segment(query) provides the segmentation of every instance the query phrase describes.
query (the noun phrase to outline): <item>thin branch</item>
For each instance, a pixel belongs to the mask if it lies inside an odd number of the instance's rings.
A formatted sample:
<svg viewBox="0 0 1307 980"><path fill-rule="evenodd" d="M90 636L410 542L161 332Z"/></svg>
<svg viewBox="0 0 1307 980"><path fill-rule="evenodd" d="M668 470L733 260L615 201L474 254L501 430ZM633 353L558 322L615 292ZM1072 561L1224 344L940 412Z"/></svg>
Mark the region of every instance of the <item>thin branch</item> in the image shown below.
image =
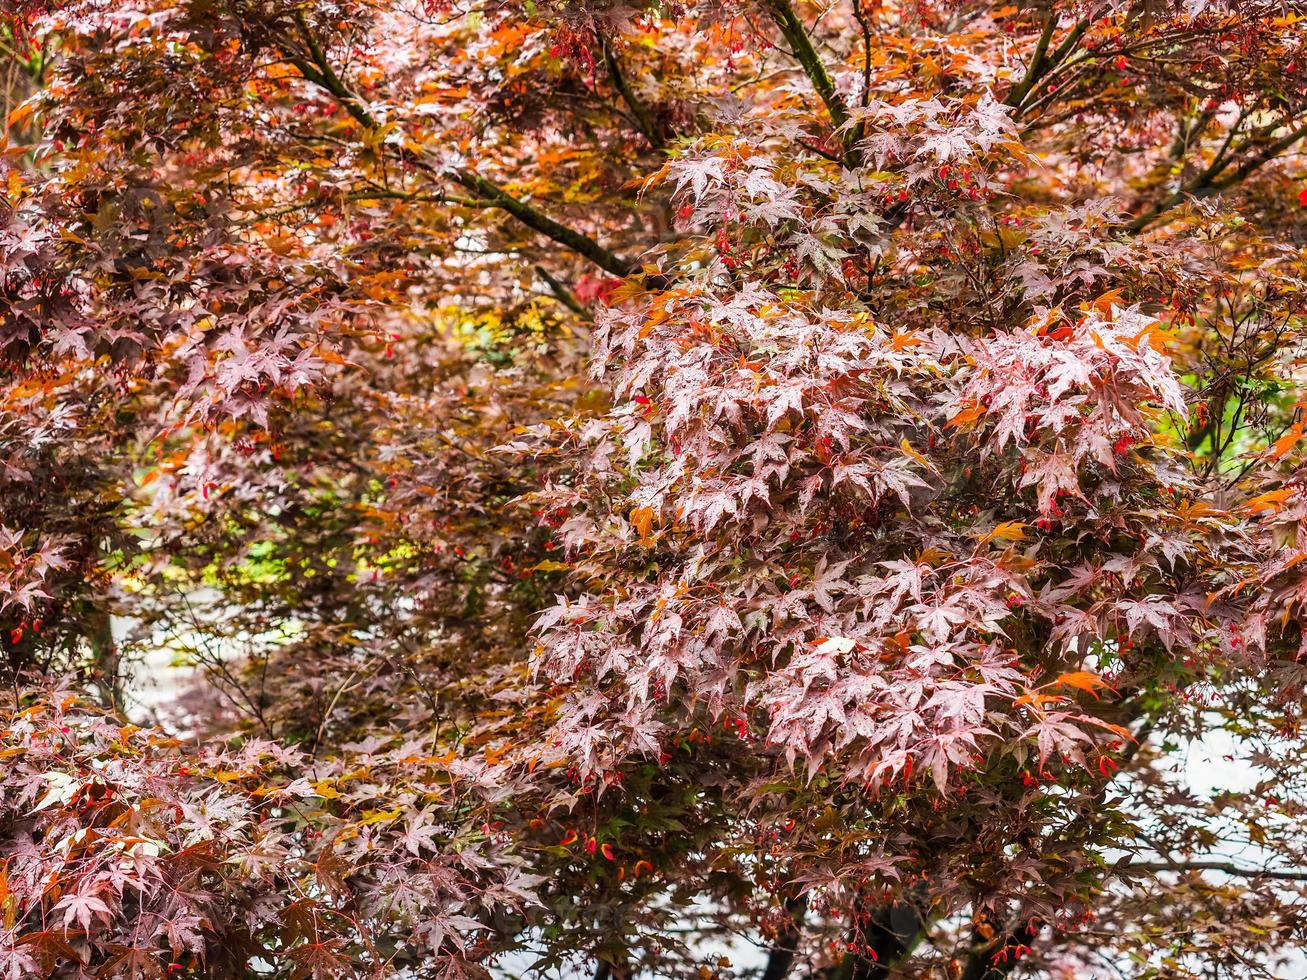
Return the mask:
<svg viewBox="0 0 1307 980"><path fill-rule="evenodd" d="M1150 871L1155 872L1170 871L1183 873L1193 871L1215 871L1238 877L1253 878L1262 878L1291 881L1307 881L1307 871L1258 868L1244 868L1232 862L1212 859L1208 860L1176 861L1132 861L1124 866L1125 871Z"/></svg>
<svg viewBox="0 0 1307 980"><path fill-rule="evenodd" d="M587 236L564 225L510 194L488 179L467 170L458 170L452 176L455 181L519 220L523 224L584 257L619 279L628 276L637 268L635 264L618 256Z"/></svg>
<svg viewBox="0 0 1307 980"><path fill-rule="evenodd" d="M633 114L637 127L653 149L661 151L666 144L664 139L648 110L632 89L622 73L614 51L609 41L605 38L602 42L602 49L606 67L617 91Z"/></svg>
<svg viewBox="0 0 1307 980"><path fill-rule="evenodd" d="M525 202L513 196L488 179L464 169L452 172L449 176L464 187L475 191L492 206L508 213L528 227L586 258L614 276L624 278L637 268L636 264L621 258L584 234L567 227ZM329 92L354 119L366 128L376 130L378 123L358 97L348 89L332 67L324 51L314 37L302 13L297 11L296 17L311 57L311 62L299 56L290 55L286 58L309 81ZM425 172L438 176L436 169L427 161L408 150L403 150L406 160Z"/></svg>
<svg viewBox="0 0 1307 980"><path fill-rule="evenodd" d="M817 145L805 140L799 139L798 144L813 153L823 158L836 163L843 163L842 159L837 155L826 150Z"/></svg>
<svg viewBox="0 0 1307 980"><path fill-rule="evenodd" d="M361 668L354 669L337 689L321 718L309 752L310 757L316 755L318 749L321 744L330 716L343 694L350 689Z"/></svg>
<svg viewBox="0 0 1307 980"><path fill-rule="evenodd" d="M1056 101L1059 93L1069 89L1071 80L1078 74L1083 73L1087 64L1093 60L1088 55L1072 59L1072 53L1091 24L1090 17L1075 23L1066 37L1051 55L1046 56L1037 76L1031 80L1030 88L1021 96L1021 102L1013 106L1018 110L1017 115L1023 117L1042 110ZM1072 73L1069 79L1061 81L1060 77L1069 68ZM1032 124L1026 127L1027 132L1037 127ZM1050 84L1056 79L1060 79L1057 85ZM1032 95L1038 96L1027 104Z"/></svg>
<svg viewBox="0 0 1307 980"><path fill-rule="evenodd" d="M498 208L498 204L490 201L482 201L455 195L439 194L407 193L396 191L370 191L347 194L337 200L344 203L356 203L374 200L394 200L415 203L438 203L473 209ZM283 206L264 212L255 213L250 217L233 223L234 227L247 227L302 211L332 203L331 199L313 199Z"/></svg>
<svg viewBox="0 0 1307 980"><path fill-rule="evenodd" d="M862 8L863 0L853 0L853 14L861 29L864 51L864 60L862 74L862 90L859 102L864 109L869 105L870 97L872 66L872 35L871 24L866 11Z"/></svg>
<svg viewBox="0 0 1307 980"><path fill-rule="evenodd" d="M1067 60L1091 24L1090 19L1086 18L1076 23L1063 41L1051 55L1046 58L1037 76L1033 79L1031 87L1022 97L1022 103L1032 93L1044 86L1064 68L1078 66L1084 59ZM1023 114L1026 107L1021 105Z"/></svg>
<svg viewBox="0 0 1307 980"><path fill-rule="evenodd" d="M570 289L546 270L543 266L537 265L534 270L548 286L555 297L565 306L575 314L588 320L592 317Z"/></svg>
<svg viewBox="0 0 1307 980"><path fill-rule="evenodd" d="M1226 172L1233 162L1233 155L1225 156L1228 143L1208 168L1151 208L1139 215L1126 225L1126 230L1133 232L1142 231L1167 212L1189 197L1205 197L1235 185L1294 145L1307 135L1307 124L1286 133L1283 137L1267 145L1261 152L1252 155L1228 173Z"/></svg>
<svg viewBox="0 0 1307 980"><path fill-rule="evenodd" d="M1001 940L984 941L982 937L977 936L981 941L973 946L960 980L1003 980L1019 962L1015 955L1003 955L1009 946L1030 946L1038 939L1038 930L1028 923L1003 935Z"/></svg>

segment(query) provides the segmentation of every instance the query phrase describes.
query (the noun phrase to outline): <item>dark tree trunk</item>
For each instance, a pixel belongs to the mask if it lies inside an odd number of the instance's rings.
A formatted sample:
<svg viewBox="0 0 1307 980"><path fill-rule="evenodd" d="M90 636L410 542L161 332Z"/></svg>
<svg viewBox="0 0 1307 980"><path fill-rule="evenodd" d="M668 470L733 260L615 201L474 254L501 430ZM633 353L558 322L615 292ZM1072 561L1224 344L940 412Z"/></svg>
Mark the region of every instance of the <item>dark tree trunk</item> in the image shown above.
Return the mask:
<svg viewBox="0 0 1307 980"><path fill-rule="evenodd" d="M1009 933L999 942L985 942L982 937L976 936L977 943L968 959L960 980L1004 980L1015 967L1018 961L1011 951L995 962L995 955L1017 945L1031 947L1039 935L1039 928L1027 924Z"/></svg>
<svg viewBox="0 0 1307 980"><path fill-rule="evenodd" d="M786 901L785 906L791 918L790 923L778 938L777 944L771 949L761 980L783 980L789 973L793 966L801 933L802 925L807 906L806 895Z"/></svg>

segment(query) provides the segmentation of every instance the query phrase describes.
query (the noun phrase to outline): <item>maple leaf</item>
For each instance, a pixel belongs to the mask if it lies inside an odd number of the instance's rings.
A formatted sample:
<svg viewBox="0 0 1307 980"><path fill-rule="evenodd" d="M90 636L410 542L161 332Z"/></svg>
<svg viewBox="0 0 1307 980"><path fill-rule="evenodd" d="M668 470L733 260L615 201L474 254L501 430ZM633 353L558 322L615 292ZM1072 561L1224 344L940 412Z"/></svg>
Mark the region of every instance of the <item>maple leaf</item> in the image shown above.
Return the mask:
<svg viewBox="0 0 1307 980"><path fill-rule="evenodd" d="M107 923L112 918L112 909L103 901L93 894L77 893L64 896L54 907L53 912L63 911L63 925L68 926L75 920L83 930L89 930L93 917L98 918Z"/></svg>
<svg viewBox="0 0 1307 980"><path fill-rule="evenodd" d="M1056 686L1070 686L1088 693L1098 700L1100 690L1114 690L1111 685L1104 681L1099 675L1086 671L1073 672L1060 674L1053 683Z"/></svg>
<svg viewBox="0 0 1307 980"><path fill-rule="evenodd" d="M343 939L335 938L322 942L305 942L293 947L285 954L292 964L291 977L300 980L307 978L314 980L333 980L345 974L349 966L349 960L344 954L345 943Z"/></svg>
<svg viewBox="0 0 1307 980"><path fill-rule="evenodd" d="M1211 812L1165 763L1171 739L1121 753L1131 729L1227 734L1282 783L1297 770L1307 587L1307 507L1300 471L1304 268L1282 201L1303 127L1301 15L1269 3L1179 3L1089 11L977 5L680 3L665 17L624 4L307 3L239 6L152 1L136 16L113 4L20 4L0 15L10 148L0 165L0 638L11 682L0 732L0 919L0 973L157 972L169 947L218 976L257 962L292 976L473 976L528 952L546 967L581 957L660 977L694 973L706 933L728 921L780 958L874 960L902 974L1008 972L1039 930L1040 961L1070 974L1172 960L1200 973L1275 972L1283 938L1303 932L1284 878L1226 873L1217 917L1197 871L1122 869L1160 841L1177 862L1211 844ZM113 665L161 639L195 665L197 692L178 695L189 737L125 725L81 701L87 679L130 714L139 692ZM1303 829L1287 786L1220 793L1223 818L1292 868ZM570 908L640 924L639 943L566 921ZM903 951L885 937L929 928L939 941Z"/></svg>

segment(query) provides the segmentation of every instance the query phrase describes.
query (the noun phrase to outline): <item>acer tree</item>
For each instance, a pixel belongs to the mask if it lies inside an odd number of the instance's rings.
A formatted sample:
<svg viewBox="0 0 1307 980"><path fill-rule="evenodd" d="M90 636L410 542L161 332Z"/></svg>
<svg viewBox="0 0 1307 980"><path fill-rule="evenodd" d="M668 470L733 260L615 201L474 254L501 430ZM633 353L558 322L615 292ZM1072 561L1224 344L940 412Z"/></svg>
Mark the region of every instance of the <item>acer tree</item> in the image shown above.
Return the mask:
<svg viewBox="0 0 1307 980"><path fill-rule="evenodd" d="M7 684L0 792L0 968L7 977L642 975L866 977L1289 977L1304 930L1304 600L1302 136L1307 135L1306 21L1280 3L681 2L205 2L9 4L0 36L6 67L0 347L0 621ZM1185 782L1184 754L1199 739L1225 739L1246 780L1209 794ZM163 655L194 667L197 681L148 713L134 696Z"/></svg>

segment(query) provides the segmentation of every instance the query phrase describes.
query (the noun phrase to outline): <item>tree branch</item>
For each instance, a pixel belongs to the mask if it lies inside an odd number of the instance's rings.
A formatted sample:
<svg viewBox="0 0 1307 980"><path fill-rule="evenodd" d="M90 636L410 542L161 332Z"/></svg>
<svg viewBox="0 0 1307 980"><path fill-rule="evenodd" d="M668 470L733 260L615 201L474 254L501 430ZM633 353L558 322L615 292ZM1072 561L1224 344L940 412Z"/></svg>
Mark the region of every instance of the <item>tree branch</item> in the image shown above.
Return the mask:
<svg viewBox="0 0 1307 980"><path fill-rule="evenodd" d="M632 113L639 129L654 150L662 151L665 147L666 143L647 108L639 99L631 88L622 73L614 51L609 41L605 39L601 42L606 67L616 89Z"/></svg>
<svg viewBox="0 0 1307 980"><path fill-rule="evenodd" d="M797 898L788 899L785 903L785 907L791 919L779 936L776 944L770 950L766 966L760 980L783 980L792 969L800 937L800 930L807 907L807 895L802 895Z"/></svg>
<svg viewBox="0 0 1307 980"><path fill-rule="evenodd" d="M635 265L605 248L589 237L563 225L525 202L509 194L493 182L470 171L460 170L453 173L453 179L466 188L474 191L500 209L510 214L523 224L584 257L616 277L623 278L635 270Z"/></svg>
<svg viewBox="0 0 1307 980"><path fill-rule="evenodd" d="M1048 48L1057 25L1057 13L1055 9L1049 9L1043 30L1036 46L1035 52L1023 78L1008 94L1004 100L1005 104L1012 107L1019 107L1034 85L1046 70L1046 57Z"/></svg>
<svg viewBox="0 0 1307 980"><path fill-rule="evenodd" d="M1205 197L1235 185L1291 147L1307 135L1307 125L1303 125L1268 145L1259 153L1253 155L1222 177L1233 162L1233 156L1225 156L1225 147L1203 172L1149 209L1136 217L1125 226L1127 231L1138 233L1145 229L1160 217L1190 196Z"/></svg>
<svg viewBox="0 0 1307 980"><path fill-rule="evenodd" d="M853 0L852 4L854 17L858 23L862 34L864 54L862 74L862 90L858 103L864 108L869 106L872 68L872 35L871 24L866 11L862 8L863 0ZM860 122L859 129L864 124Z"/></svg>
<svg viewBox="0 0 1307 980"><path fill-rule="evenodd" d="M1000 955L999 950L1006 951L1009 946L1024 946L1029 948L1038 937L1038 930L1030 924L1026 924L1004 935L1001 943L995 940L987 941L977 935L981 942L973 947L959 980L1002 980L1012 971L1019 961L1015 954Z"/></svg>
<svg viewBox="0 0 1307 980"><path fill-rule="evenodd" d="M1149 871L1153 872L1170 871L1182 873L1193 871L1216 871L1237 877L1256 878L1291 881L1307 881L1307 871L1254 868L1244 868L1230 861L1211 859L1202 859L1190 861L1133 861L1123 867L1126 871Z"/></svg>
<svg viewBox="0 0 1307 980"><path fill-rule="evenodd" d="M813 45L810 36L788 0L764 0L769 12L825 105L833 126L837 130L844 129L849 120L848 108L837 91L831 78ZM847 150L852 147L852 133L846 130L843 137Z"/></svg>
<svg viewBox="0 0 1307 980"><path fill-rule="evenodd" d="M618 256L587 236L558 222L529 204L513 196L491 181L463 168L448 175L464 187L475 191L491 206L507 212L523 224L589 260L614 276L623 278L635 270L636 265ZM358 97L350 91L333 69L324 51L313 35L302 13L297 11L296 18L312 61L291 54L287 59L309 81L328 91L354 119L367 129L377 129L377 122ZM406 160L429 174L440 175L430 163L408 150L402 150Z"/></svg>
<svg viewBox="0 0 1307 980"><path fill-rule="evenodd" d="M548 286L553 294L561 303L575 314L588 320L592 318L589 313L572 292L561 282L546 270L543 266L537 265L534 270Z"/></svg>
<svg viewBox="0 0 1307 980"><path fill-rule="evenodd" d="M831 976L833 980L882 980L891 976L894 969L918 944L925 934L926 922L917 908L908 902L896 901L878 907L863 927L854 930L852 938L869 948L870 956L861 952L847 954ZM919 885L914 891L914 897L925 898L924 890Z"/></svg>

